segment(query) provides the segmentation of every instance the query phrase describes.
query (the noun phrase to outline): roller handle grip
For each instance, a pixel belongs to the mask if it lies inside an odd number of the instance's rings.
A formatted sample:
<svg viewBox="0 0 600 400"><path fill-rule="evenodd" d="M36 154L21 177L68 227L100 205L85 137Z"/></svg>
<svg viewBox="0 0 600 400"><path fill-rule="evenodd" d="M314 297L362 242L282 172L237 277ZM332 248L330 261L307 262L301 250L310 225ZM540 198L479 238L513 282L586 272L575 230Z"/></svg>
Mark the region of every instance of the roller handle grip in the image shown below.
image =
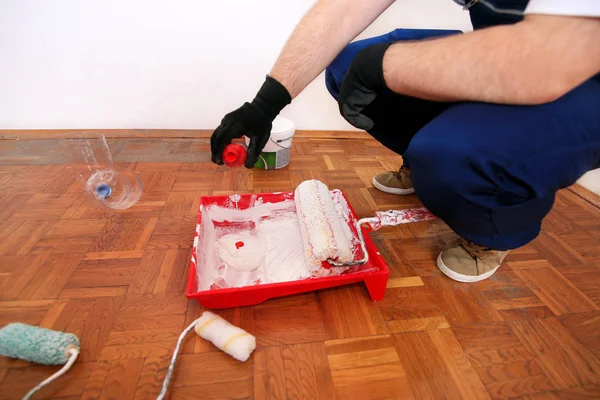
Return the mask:
<svg viewBox="0 0 600 400"><path fill-rule="evenodd" d="M380 211L376 211L376 217L364 218L358 221L359 226L366 224L370 227L373 232L384 226L394 226L406 223L425 221L437 219L431 212L424 208L416 208L414 209Z"/></svg>

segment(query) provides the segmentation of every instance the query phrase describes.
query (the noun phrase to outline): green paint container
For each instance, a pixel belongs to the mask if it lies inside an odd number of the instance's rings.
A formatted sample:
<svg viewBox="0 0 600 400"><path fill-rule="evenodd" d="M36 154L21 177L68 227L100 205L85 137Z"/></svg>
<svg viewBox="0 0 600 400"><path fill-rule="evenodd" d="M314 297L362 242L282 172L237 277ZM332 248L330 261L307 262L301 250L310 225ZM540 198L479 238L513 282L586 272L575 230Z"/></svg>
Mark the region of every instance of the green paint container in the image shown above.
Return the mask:
<svg viewBox="0 0 600 400"><path fill-rule="evenodd" d="M255 167L261 169L278 169L283 168L289 164L291 154L292 138L295 133L295 126L293 122L286 118L277 116L273 123L270 138L259 157ZM247 147L249 144L249 138L245 137Z"/></svg>

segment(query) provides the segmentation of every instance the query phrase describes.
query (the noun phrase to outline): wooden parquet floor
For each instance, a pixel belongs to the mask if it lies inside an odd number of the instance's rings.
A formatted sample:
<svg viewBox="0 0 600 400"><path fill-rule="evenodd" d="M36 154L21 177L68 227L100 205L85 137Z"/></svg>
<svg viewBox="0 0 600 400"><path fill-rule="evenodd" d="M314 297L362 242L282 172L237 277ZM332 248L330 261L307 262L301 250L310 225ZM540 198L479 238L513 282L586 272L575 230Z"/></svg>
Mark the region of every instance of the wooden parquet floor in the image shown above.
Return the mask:
<svg viewBox="0 0 600 400"><path fill-rule="evenodd" d="M254 307L223 310L217 313L255 335L259 346L247 363L239 363L190 332L184 345L170 389L170 399L502 399L600 399L600 208L571 190L561 191L539 237L531 244L510 253L504 266L490 279L476 284L460 284L440 275L434 260L453 234L442 222L422 223L382 229L371 236L392 270L384 302L372 303L361 284L273 300ZM232 181L239 192L291 191L304 179L317 178L334 188L343 189L360 217L378 210L419 206L416 196L401 197L382 193L370 186L373 174L400 166L401 159L371 140L299 139L295 139L291 166L280 171L236 170L233 179L230 171L206 162L207 141L115 139L116 159L139 173L144 183L144 194L136 206L119 214L95 209L85 199L72 171L46 151L42 141L0 141L0 326L17 321L78 334L83 352L71 371L42 392L37 398L60 399L153 399L157 396L177 339L183 328L201 314L200 305L184 296L198 201L201 195L232 193ZM57 369L0 357L0 399L17 399Z"/></svg>

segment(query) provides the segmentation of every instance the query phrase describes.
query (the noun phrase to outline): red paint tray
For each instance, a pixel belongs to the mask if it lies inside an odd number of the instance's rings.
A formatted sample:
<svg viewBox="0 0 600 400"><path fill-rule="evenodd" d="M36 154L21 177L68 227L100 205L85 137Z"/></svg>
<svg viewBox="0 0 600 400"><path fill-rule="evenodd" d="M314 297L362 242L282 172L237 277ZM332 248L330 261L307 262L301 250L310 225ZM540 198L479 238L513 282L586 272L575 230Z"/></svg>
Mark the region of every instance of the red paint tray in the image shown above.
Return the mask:
<svg viewBox="0 0 600 400"><path fill-rule="evenodd" d="M225 206L231 203L231 196L205 196L200 199L200 204L197 221L197 225L186 293L187 298L196 299L203 307L215 309L256 305L269 299L355 283L363 281L366 285L370 296L373 301L379 301L383 299L388 278L389 270L364 228L363 229L366 248L369 255L369 262L359 267L355 267L342 275L311 278L289 282L261 284L250 286L199 291L197 278L195 256L200 247L198 237L200 230L202 218L202 209L212 205ZM238 204L238 209L246 209L259 200L265 203L276 203L295 198L293 193L270 193L268 194L251 194L241 195ZM356 221L357 217L349 202L348 205L351 220ZM346 197L340 192L346 201Z"/></svg>

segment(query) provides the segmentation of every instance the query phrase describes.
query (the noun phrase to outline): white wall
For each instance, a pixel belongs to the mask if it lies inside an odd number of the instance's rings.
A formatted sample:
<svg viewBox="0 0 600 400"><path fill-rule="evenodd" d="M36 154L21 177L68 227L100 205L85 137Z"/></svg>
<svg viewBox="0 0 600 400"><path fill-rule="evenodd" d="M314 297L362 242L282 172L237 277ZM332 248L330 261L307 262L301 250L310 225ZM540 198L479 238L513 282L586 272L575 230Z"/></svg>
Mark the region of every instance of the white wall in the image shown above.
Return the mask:
<svg viewBox="0 0 600 400"><path fill-rule="evenodd" d="M294 26L315 0L103 0L0 0L0 129L77 128L215 128L224 114L253 97ZM450 0L399 0L358 38L378 35L400 27L460 29L466 31L471 29L468 14ZM298 129L354 129L338 115L336 105L327 92L321 75L282 113L295 121ZM580 183L600 194L600 170L585 176Z"/></svg>
<svg viewBox="0 0 600 400"><path fill-rule="evenodd" d="M73 128L215 128L225 113L252 99L292 29L315 0L102 0L1 0L0 5L0 129ZM470 29L468 14L450 0L399 0L360 37L376 36L399 27L417 27ZM299 129L352 129L338 114L336 105L327 92L321 75L283 114L294 120Z"/></svg>

